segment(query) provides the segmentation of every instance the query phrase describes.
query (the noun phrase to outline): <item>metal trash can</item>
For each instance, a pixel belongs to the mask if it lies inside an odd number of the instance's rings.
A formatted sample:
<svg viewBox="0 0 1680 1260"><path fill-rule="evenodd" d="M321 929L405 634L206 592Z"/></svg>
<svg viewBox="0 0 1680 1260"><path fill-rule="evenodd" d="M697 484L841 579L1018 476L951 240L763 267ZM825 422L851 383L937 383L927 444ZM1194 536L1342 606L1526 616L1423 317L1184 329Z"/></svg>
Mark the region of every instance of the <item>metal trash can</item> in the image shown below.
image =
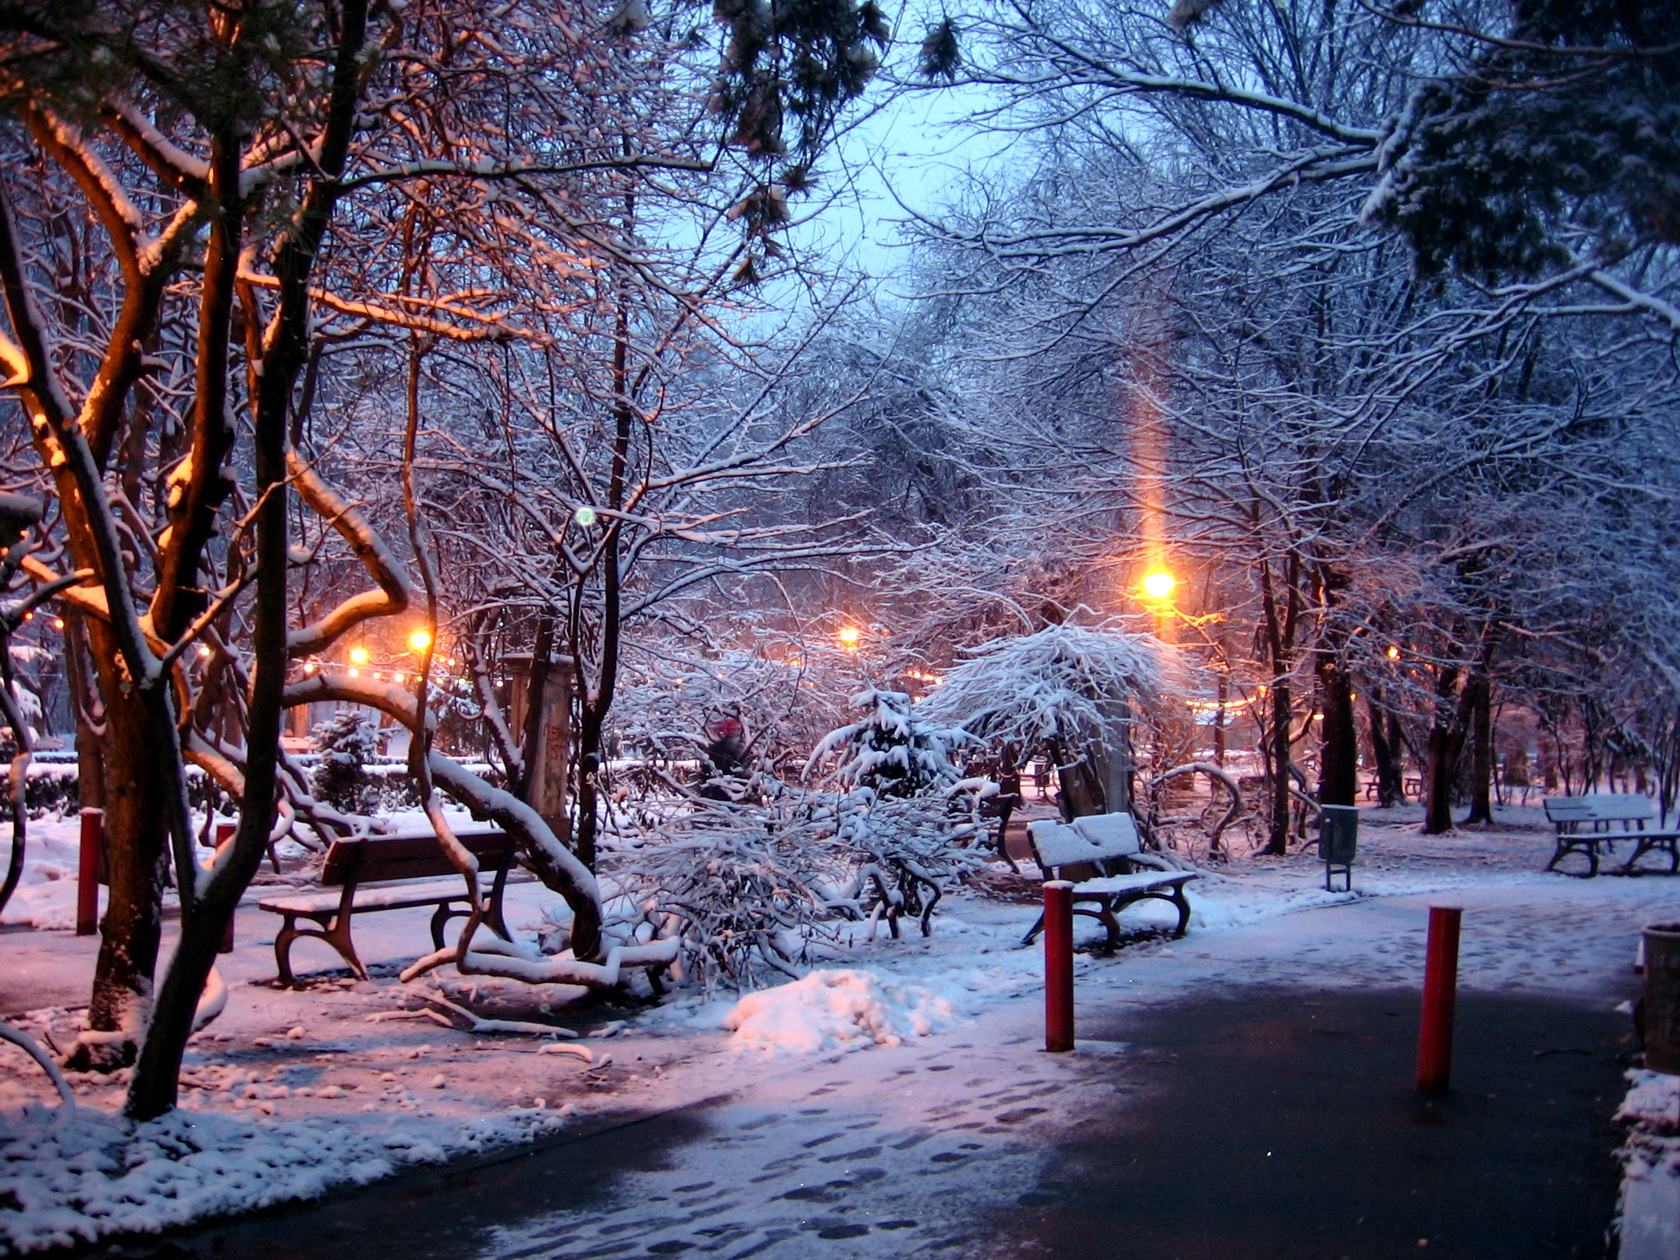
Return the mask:
<svg viewBox="0 0 1680 1260"><path fill-rule="evenodd" d="M1332 877L1339 874L1345 878L1345 891L1351 891L1351 869L1356 857L1359 810L1356 806L1325 805L1321 807L1319 845L1319 857L1325 864L1325 888L1332 891Z"/></svg>
<svg viewBox="0 0 1680 1260"><path fill-rule="evenodd" d="M1647 1069L1680 1075L1680 923L1648 924L1644 929L1644 995L1642 1005L1642 1031Z"/></svg>

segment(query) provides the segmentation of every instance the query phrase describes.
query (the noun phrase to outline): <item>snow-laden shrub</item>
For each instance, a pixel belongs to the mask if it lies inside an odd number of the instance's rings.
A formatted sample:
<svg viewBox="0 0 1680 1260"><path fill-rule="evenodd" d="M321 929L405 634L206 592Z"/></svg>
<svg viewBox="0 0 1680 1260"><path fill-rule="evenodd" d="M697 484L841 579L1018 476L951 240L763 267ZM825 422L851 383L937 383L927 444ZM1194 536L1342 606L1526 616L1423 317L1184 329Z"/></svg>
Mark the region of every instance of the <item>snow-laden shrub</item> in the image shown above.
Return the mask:
<svg viewBox="0 0 1680 1260"><path fill-rule="evenodd" d="M953 788L951 792L905 797L886 796L869 787L860 787L840 797L835 808L836 839L855 868L846 896L869 915L871 923L884 916L894 937L899 935L898 917L909 914L919 920L923 936L931 933L931 916L944 891L966 872L983 868L987 862L974 845L981 832L976 810L979 793ZM972 784L995 790L995 784Z"/></svg>
<svg viewBox="0 0 1680 1260"><path fill-rule="evenodd" d="M850 868L836 839L831 815L826 818L813 793L785 791L739 802L696 800L687 814L667 824L665 837L646 845L615 875L639 904L644 921L662 936L679 933L684 943L672 978L707 988L752 989L776 974L796 978L813 942L831 935L837 919L857 917L857 906L835 889L850 880Z"/></svg>
<svg viewBox="0 0 1680 1260"><path fill-rule="evenodd" d="M365 766L379 753L378 728L366 715L356 710L347 709L340 711L327 721L319 724L311 732L320 751L311 778L311 791L314 796L345 812L367 814L378 810L378 794L372 790Z"/></svg>
<svg viewBox="0 0 1680 1260"><path fill-rule="evenodd" d="M807 772L825 758L837 753L845 758L832 775L845 788L868 788L882 796L908 797L944 790L962 777L950 760L951 749L973 739L964 731L917 720L910 697L901 692L872 689L851 697L852 708L865 710L862 719L832 731L814 749L807 764Z"/></svg>

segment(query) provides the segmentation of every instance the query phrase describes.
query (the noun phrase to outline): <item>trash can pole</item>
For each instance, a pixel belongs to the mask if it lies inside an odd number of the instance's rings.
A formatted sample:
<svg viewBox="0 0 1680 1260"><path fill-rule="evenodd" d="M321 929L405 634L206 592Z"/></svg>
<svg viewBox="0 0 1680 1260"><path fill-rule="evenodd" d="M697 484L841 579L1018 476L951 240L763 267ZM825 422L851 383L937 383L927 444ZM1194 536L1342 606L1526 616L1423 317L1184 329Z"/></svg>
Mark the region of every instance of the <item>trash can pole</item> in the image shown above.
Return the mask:
<svg viewBox="0 0 1680 1260"><path fill-rule="evenodd" d="M215 853L219 856L225 846L232 842L238 826L231 822L217 822L215 830ZM217 952L224 954L232 953L234 949L234 912L230 911L228 920Z"/></svg>
<svg viewBox="0 0 1680 1260"><path fill-rule="evenodd" d="M1044 883L1044 942L1046 997L1046 1050L1050 1052L1068 1052L1074 1049L1072 898L1073 883L1057 880Z"/></svg>
<svg viewBox="0 0 1680 1260"><path fill-rule="evenodd" d="M96 935L98 929L98 889L103 842L103 811L98 808L87 807L80 810L80 837L77 896L76 936Z"/></svg>
<svg viewBox="0 0 1680 1260"><path fill-rule="evenodd" d="M1462 907L1430 906L1429 922L1416 1084L1418 1091L1438 1097L1448 1092L1456 989L1458 951L1462 913Z"/></svg>

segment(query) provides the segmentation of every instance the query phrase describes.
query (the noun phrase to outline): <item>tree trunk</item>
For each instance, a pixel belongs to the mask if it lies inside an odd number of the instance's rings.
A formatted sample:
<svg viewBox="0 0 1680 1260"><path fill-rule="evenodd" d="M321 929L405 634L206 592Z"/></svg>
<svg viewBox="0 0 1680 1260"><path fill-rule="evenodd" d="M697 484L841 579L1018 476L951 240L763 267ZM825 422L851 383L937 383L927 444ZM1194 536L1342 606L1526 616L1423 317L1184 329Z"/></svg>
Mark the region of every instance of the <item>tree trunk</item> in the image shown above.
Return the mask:
<svg viewBox="0 0 1680 1260"><path fill-rule="evenodd" d="M1379 807L1386 809L1393 808L1405 802L1402 750L1396 736L1397 717L1380 709L1377 696L1368 692L1367 697L1368 718L1374 762L1376 767Z"/></svg>
<svg viewBox="0 0 1680 1260"><path fill-rule="evenodd" d="M1291 690L1287 685L1280 683L1271 688L1272 710L1270 738L1272 752L1271 783L1271 807L1267 841L1260 851L1264 855L1285 855L1287 851L1293 805L1290 793L1291 729L1293 714Z"/></svg>
<svg viewBox="0 0 1680 1260"><path fill-rule="evenodd" d="M1317 670L1322 693L1321 697L1323 714L1319 798L1320 804L1357 805L1358 783L1358 743L1351 680L1332 652L1320 651Z"/></svg>
<svg viewBox="0 0 1680 1260"><path fill-rule="evenodd" d="M1449 666L1443 669L1437 684L1435 710L1427 746L1424 782L1426 815L1422 831L1427 835L1447 834L1453 830L1452 803L1452 785L1465 738L1468 706L1464 695L1458 694L1459 667Z"/></svg>
<svg viewBox="0 0 1680 1260"><path fill-rule="evenodd" d="M1494 766L1492 722L1491 684L1486 674L1479 671L1472 676L1468 685L1471 716L1470 811L1464 823L1492 825L1495 821L1490 797Z"/></svg>
<svg viewBox="0 0 1680 1260"><path fill-rule="evenodd" d="M1055 758L1060 794L1059 806L1063 821L1107 812L1107 803L1103 793L1102 780L1089 754L1084 752L1076 758L1071 757L1070 751L1060 740L1050 743L1050 754Z"/></svg>
<svg viewBox="0 0 1680 1260"><path fill-rule="evenodd" d="M99 691L90 665L86 623L83 614L67 607L63 612L66 629L64 634L66 678L73 715L77 764L78 805L83 808L104 808L106 802L104 749L102 735L105 717Z"/></svg>
<svg viewBox="0 0 1680 1260"><path fill-rule="evenodd" d="M105 867L108 881L107 909L100 923L100 939L86 1025L95 1033L129 1033L127 1039L113 1043L79 1042L65 1063L74 1070L109 1070L133 1063L137 1040L148 1021L161 934L162 898L169 867L166 787L158 773L151 714L144 698L118 667L119 650L107 624L90 619L87 628L106 703Z"/></svg>

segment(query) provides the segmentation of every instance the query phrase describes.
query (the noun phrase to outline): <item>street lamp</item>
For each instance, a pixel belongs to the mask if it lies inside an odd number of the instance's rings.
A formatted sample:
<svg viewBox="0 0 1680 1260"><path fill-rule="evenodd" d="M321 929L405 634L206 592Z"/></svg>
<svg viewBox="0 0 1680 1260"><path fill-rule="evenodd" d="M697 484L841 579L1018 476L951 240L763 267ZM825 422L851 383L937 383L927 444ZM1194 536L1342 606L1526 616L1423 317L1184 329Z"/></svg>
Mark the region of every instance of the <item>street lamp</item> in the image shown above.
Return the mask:
<svg viewBox="0 0 1680 1260"><path fill-rule="evenodd" d="M365 665L369 659L369 655L366 649L358 646L350 650L349 655L349 659L352 664L358 666Z"/></svg>
<svg viewBox="0 0 1680 1260"><path fill-rule="evenodd" d="M838 640L845 650L854 651L858 649L861 633L857 627L848 625L840 628L837 633Z"/></svg>
<svg viewBox="0 0 1680 1260"><path fill-rule="evenodd" d="M409 636L409 645L417 653L423 654L431 645L433 641L431 634L424 629L418 629Z"/></svg>

